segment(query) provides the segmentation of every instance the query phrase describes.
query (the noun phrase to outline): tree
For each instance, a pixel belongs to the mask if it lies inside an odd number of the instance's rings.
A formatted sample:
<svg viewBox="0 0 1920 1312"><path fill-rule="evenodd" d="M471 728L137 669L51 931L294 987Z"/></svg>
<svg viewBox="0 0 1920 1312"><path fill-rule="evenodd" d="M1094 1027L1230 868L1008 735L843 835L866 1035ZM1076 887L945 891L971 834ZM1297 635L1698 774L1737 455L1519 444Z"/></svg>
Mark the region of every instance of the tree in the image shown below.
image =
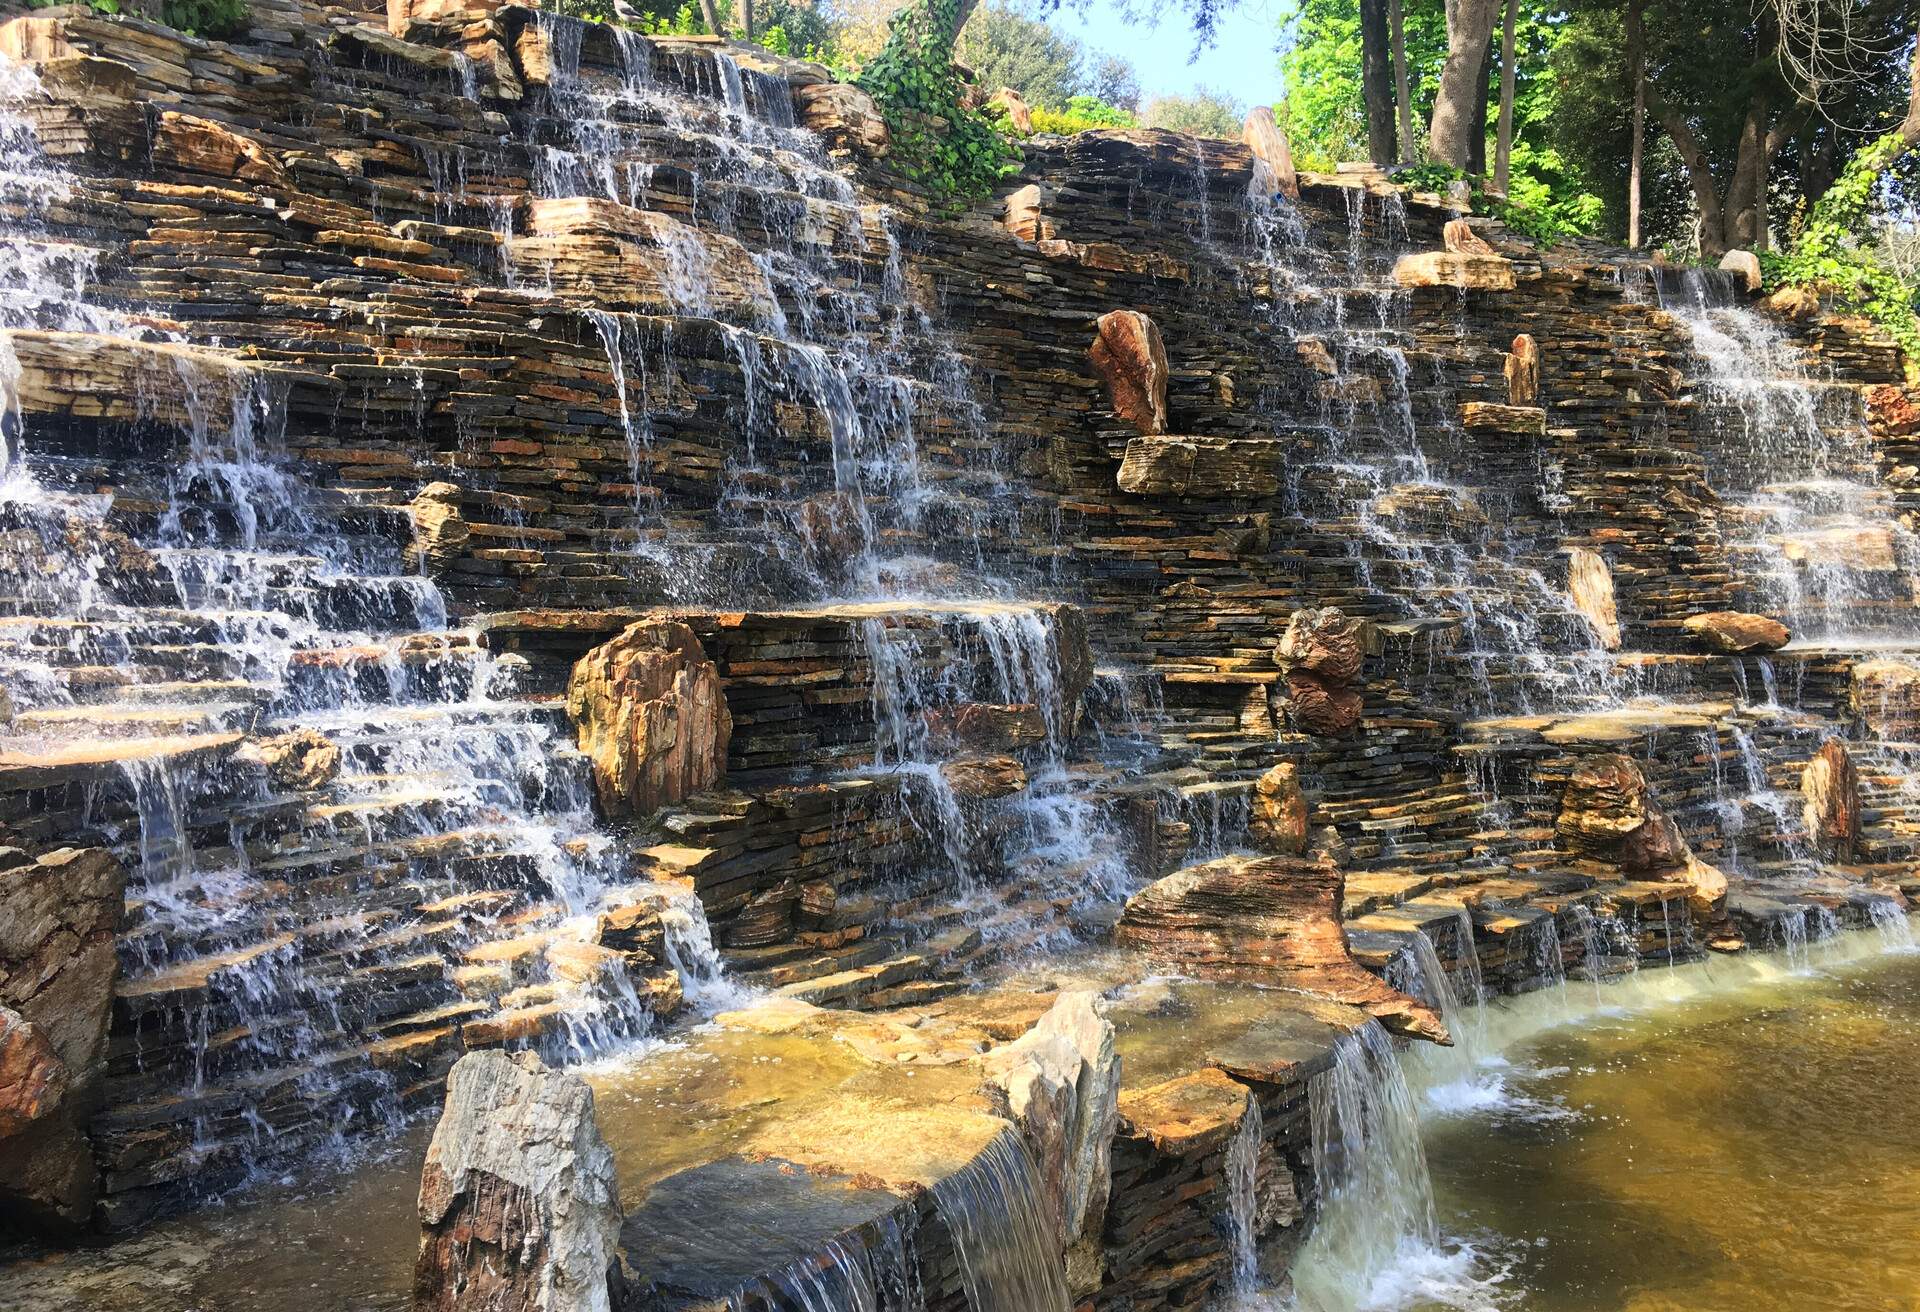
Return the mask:
<svg viewBox="0 0 1920 1312"><path fill-rule="evenodd" d="M1414 138L1413 117L1409 83L1403 0L1390 0L1389 28L1394 76L1398 134L1398 158L1401 163L1412 164L1418 159L1418 153Z"/></svg>
<svg viewBox="0 0 1920 1312"><path fill-rule="evenodd" d="M1470 168L1477 152L1483 159L1486 93L1485 65L1500 0L1446 0L1447 55L1436 94L1429 136L1433 159L1464 171Z"/></svg>
<svg viewBox="0 0 1920 1312"><path fill-rule="evenodd" d="M1495 191L1504 196L1509 191L1515 85L1515 29L1518 0L1507 0L1503 28L1500 91L1495 172Z"/></svg>
<svg viewBox="0 0 1920 1312"><path fill-rule="evenodd" d="M1141 98L1141 87L1134 65L1124 59L1112 56L1102 56L1096 63L1085 94L1114 108L1131 112L1138 110Z"/></svg>
<svg viewBox="0 0 1920 1312"><path fill-rule="evenodd" d="M1156 97L1148 102L1141 116L1144 126L1198 135L1236 140L1240 137L1247 108L1235 98L1200 86L1190 96L1171 95Z"/></svg>
<svg viewBox="0 0 1920 1312"><path fill-rule="evenodd" d="M1394 86L1392 82L1388 0L1359 0L1359 20L1362 49L1362 87L1367 127L1368 159L1382 166L1395 162Z"/></svg>
<svg viewBox="0 0 1920 1312"><path fill-rule="evenodd" d="M956 56L975 73L977 84L988 92L1003 86L1016 90L1030 104L1058 108L1087 88L1082 68L1085 53L1079 43L1053 29L1048 24L1013 8L991 4L981 7L962 31Z"/></svg>
<svg viewBox="0 0 1920 1312"><path fill-rule="evenodd" d="M1627 213L1628 246L1637 250L1641 244L1641 216L1646 104L1644 38L1641 28L1641 0L1629 0L1626 17L1627 57L1632 90L1632 118Z"/></svg>

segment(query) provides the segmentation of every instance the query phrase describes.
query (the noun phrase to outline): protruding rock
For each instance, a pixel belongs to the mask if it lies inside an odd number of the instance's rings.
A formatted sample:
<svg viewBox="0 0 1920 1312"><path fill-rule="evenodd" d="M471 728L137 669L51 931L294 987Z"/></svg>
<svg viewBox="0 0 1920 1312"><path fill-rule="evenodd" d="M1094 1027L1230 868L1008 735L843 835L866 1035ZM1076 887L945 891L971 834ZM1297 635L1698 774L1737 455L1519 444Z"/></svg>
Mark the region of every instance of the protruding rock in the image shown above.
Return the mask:
<svg viewBox="0 0 1920 1312"><path fill-rule="evenodd" d="M172 110L161 111L153 131L153 156L155 163L216 177L292 191L292 181L280 161L263 145L222 124Z"/></svg>
<svg viewBox="0 0 1920 1312"><path fill-rule="evenodd" d="M795 87L793 93L797 119L800 124L823 137L831 150L841 151L869 160L883 159L889 154L891 145L890 131L877 104L870 95L849 83L830 81Z"/></svg>
<svg viewBox="0 0 1920 1312"><path fill-rule="evenodd" d="M929 712L927 718L930 731L945 742L963 750L991 753L1001 753L1032 747L1047 740L1046 718L1039 707L1031 704L1002 705L987 703L963 703L957 706Z"/></svg>
<svg viewBox="0 0 1920 1312"><path fill-rule="evenodd" d="M1611 572L1604 558L1587 548L1573 547L1568 550L1568 589L1575 608L1590 623L1604 650L1613 651L1621 647L1622 635L1617 613Z"/></svg>
<svg viewBox="0 0 1920 1312"><path fill-rule="evenodd" d="M1023 137L1032 135L1034 130L1030 108L1018 91L1008 87L1000 87L986 102L987 108L1000 110L1006 118L1008 130L1015 135Z"/></svg>
<svg viewBox="0 0 1920 1312"><path fill-rule="evenodd" d="M941 774L955 795L964 799L985 800L1005 797L1019 792L1027 786L1027 773L1019 760L1007 756L963 758L946 762L941 767Z"/></svg>
<svg viewBox="0 0 1920 1312"><path fill-rule="evenodd" d="M118 862L104 849L61 849L33 859L9 848L0 859L0 1218L63 1231L79 1228L89 1221L98 1184L92 1149L82 1128L97 1099L119 966L115 942L125 900L125 876Z"/></svg>
<svg viewBox="0 0 1920 1312"><path fill-rule="evenodd" d="M610 1312L619 1278L618 1243L622 1217L613 1156L596 1124L592 1091L578 1076L547 1070L533 1054L486 1051L463 1056L449 1075L447 1101L428 1151L418 1200L423 1233L413 1281L415 1312L459 1312L480 1307L499 1312Z"/></svg>
<svg viewBox="0 0 1920 1312"><path fill-rule="evenodd" d="M1116 481L1121 490L1136 494L1199 497L1238 497L1271 496L1280 489L1281 447L1277 439L1172 436L1158 435L1130 438Z"/></svg>
<svg viewBox="0 0 1920 1312"><path fill-rule="evenodd" d="M444 573L466 550L471 537L471 528L462 515L462 493L457 484L437 480L423 486L410 504L414 532L413 551L415 558L427 571L437 574Z"/></svg>
<svg viewBox="0 0 1920 1312"><path fill-rule="evenodd" d="M679 622L645 620L633 625L613 639L587 653L574 667L567 691L567 711L577 730L580 749L590 758L601 806L611 815L644 815L715 784L723 775L733 724L717 671L692 631Z"/></svg>
<svg viewBox="0 0 1920 1312"><path fill-rule="evenodd" d="M1505 375L1508 387L1508 404L1518 407L1532 407L1538 404L1540 380L1540 361L1537 343L1531 335L1523 333L1514 338L1505 361Z"/></svg>
<svg viewBox="0 0 1920 1312"><path fill-rule="evenodd" d="M1051 196L1041 184L1035 183L1021 187L1008 195L1004 207L1003 226L1013 235L1021 240L1037 242L1055 240L1058 234L1055 225L1045 216L1044 209Z"/></svg>
<svg viewBox="0 0 1920 1312"><path fill-rule="evenodd" d="M1105 383L1112 412L1144 435L1165 434L1169 421L1166 398L1169 365L1162 338L1152 319L1138 311L1118 310L1101 315L1097 322L1095 338L1088 355Z"/></svg>
<svg viewBox="0 0 1920 1312"><path fill-rule="evenodd" d="M1676 825L1651 799L1647 781L1636 763L1626 756L1608 753L1582 759L1569 778L1557 824L1559 834L1572 852L1615 865L1630 874L1644 876L1683 867L1689 853Z"/></svg>
<svg viewBox="0 0 1920 1312"><path fill-rule="evenodd" d="M1824 858L1849 863L1855 856L1860 832L1862 804L1858 774L1845 743L1835 736L1824 740L1802 772L1803 818L1809 837Z"/></svg>
<svg viewBox="0 0 1920 1312"><path fill-rule="evenodd" d="M1543 437L1547 428L1545 410L1534 406L1504 405L1484 402L1465 402L1459 407L1462 427L1469 431L1487 431L1535 437Z"/></svg>
<svg viewBox="0 0 1920 1312"><path fill-rule="evenodd" d="M1308 838L1308 809L1299 783L1297 767L1291 762L1281 762L1265 772L1255 785L1249 829L1250 842L1261 851L1278 854L1300 854L1306 850Z"/></svg>
<svg viewBox="0 0 1920 1312"><path fill-rule="evenodd" d="M1038 1168L1046 1215L1055 1228L1055 1247L1064 1251L1084 1241L1097 1243L1108 1202L1110 1183L1110 1148L1117 1128L1121 1070L1112 1024L1102 1014L1097 995L1089 991L1062 992L1048 1012L1022 1037L988 1052L984 1059L990 1094L1000 1111L1018 1127Z"/></svg>
<svg viewBox="0 0 1920 1312"><path fill-rule="evenodd" d="M1735 249L1725 252L1719 262L1719 269L1732 273L1746 292L1753 294L1758 293L1764 284L1764 276L1758 256L1751 251Z"/></svg>
<svg viewBox="0 0 1920 1312"><path fill-rule="evenodd" d="M1363 698L1357 687L1365 652L1363 625L1335 608L1295 611L1275 651L1275 659L1283 673L1287 688L1287 715L1295 730L1323 737L1343 737L1355 731L1363 713Z"/></svg>
<svg viewBox="0 0 1920 1312"><path fill-rule="evenodd" d="M1443 1043L1451 1042L1444 1025L1432 1008L1396 991L1353 961L1341 919L1345 875L1333 865L1291 856L1229 857L1181 870L1148 886L1129 900L1115 932L1118 941L1200 978L1258 983L1299 990L1361 1008L1379 1019L1391 1031Z"/></svg>
<svg viewBox="0 0 1920 1312"><path fill-rule="evenodd" d="M1451 252L1429 252L1402 256L1395 265L1393 276L1398 284L1406 288L1447 287L1472 291L1506 291L1515 289L1517 282L1512 263L1497 255L1464 255Z"/></svg>
<svg viewBox="0 0 1920 1312"><path fill-rule="evenodd" d="M283 792L309 791L322 787L339 774L342 759L340 749L322 733L310 728L302 728L271 737L252 740L235 752L234 760L263 768L273 786Z"/></svg>
<svg viewBox="0 0 1920 1312"><path fill-rule="evenodd" d="M1243 124L1243 140L1257 159L1266 166L1274 191L1294 200L1299 198L1299 185L1287 137L1279 128L1272 108L1259 105L1249 112Z"/></svg>
<svg viewBox="0 0 1920 1312"><path fill-rule="evenodd" d="M1444 222L1442 236L1445 249L1454 254L1472 256L1497 256L1495 249L1474 230L1470 221L1464 218L1456 218Z"/></svg>
<svg viewBox="0 0 1920 1312"><path fill-rule="evenodd" d="M1791 636L1787 626L1767 616L1735 611L1714 611L1691 616L1683 622L1684 629L1709 650L1733 654L1775 651L1786 645Z"/></svg>
<svg viewBox="0 0 1920 1312"><path fill-rule="evenodd" d="M1920 738L1920 667L1896 659L1876 659L1857 663L1853 668L1851 693L1855 713L1860 717L1871 736L1889 741L1910 742Z"/></svg>
<svg viewBox="0 0 1920 1312"><path fill-rule="evenodd" d="M1764 310L1790 322L1804 322L1817 316L1821 311L1821 302L1818 294L1810 288L1799 286L1783 287L1768 296L1760 303Z"/></svg>

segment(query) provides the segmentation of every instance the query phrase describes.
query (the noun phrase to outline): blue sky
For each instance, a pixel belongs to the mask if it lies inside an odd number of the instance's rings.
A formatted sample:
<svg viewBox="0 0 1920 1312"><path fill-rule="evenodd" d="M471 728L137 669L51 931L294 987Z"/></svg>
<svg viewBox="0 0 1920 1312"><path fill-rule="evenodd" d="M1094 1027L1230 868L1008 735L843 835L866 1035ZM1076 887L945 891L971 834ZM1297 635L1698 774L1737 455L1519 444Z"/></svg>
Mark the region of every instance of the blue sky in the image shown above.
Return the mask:
<svg viewBox="0 0 1920 1312"><path fill-rule="evenodd" d="M1064 6L1048 19L1059 30L1081 41L1091 51L1117 55L1131 61L1138 71L1144 95L1191 92L1198 84L1228 93L1245 104L1271 103L1279 98L1281 86L1277 63L1278 18L1283 6L1280 0L1246 0L1221 18L1215 44L1189 64L1195 41L1182 9L1169 4L1156 25L1144 19L1130 24L1122 19L1117 0L1089 0L1083 12ZM1139 8L1147 8L1153 0L1140 0Z"/></svg>

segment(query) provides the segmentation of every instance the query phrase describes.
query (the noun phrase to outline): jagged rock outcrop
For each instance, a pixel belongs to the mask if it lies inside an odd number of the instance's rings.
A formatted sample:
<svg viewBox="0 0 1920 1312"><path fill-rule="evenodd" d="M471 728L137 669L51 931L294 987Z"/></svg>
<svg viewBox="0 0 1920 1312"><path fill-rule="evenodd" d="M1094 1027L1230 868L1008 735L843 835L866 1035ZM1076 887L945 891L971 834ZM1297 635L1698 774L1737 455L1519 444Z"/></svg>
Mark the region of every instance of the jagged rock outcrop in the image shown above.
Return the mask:
<svg viewBox="0 0 1920 1312"><path fill-rule="evenodd" d="M1281 762L1265 772L1255 784L1248 834L1250 842L1261 851L1278 854L1300 854L1306 850L1309 830L1307 806L1299 783L1297 766L1291 762Z"/></svg>
<svg viewBox="0 0 1920 1312"><path fill-rule="evenodd" d="M964 757L941 765L941 774L957 797L972 800L987 800L1013 795L1027 786L1028 777L1025 768L1017 759L1008 756Z"/></svg>
<svg viewBox="0 0 1920 1312"><path fill-rule="evenodd" d="M567 689L567 710L576 730L580 749L590 758L599 801L608 814L643 816L713 785L724 775L733 722L716 669L692 630L675 621L649 620L636 623L610 641L590 651L574 667Z"/></svg>
<svg viewBox="0 0 1920 1312"><path fill-rule="evenodd" d="M1144 435L1164 434L1168 427L1167 390L1169 363L1159 330L1150 317L1134 310L1114 310L1098 317L1096 335L1089 354L1095 369L1105 383L1110 406L1116 416Z"/></svg>
<svg viewBox="0 0 1920 1312"><path fill-rule="evenodd" d="M1017 1126L1038 1168L1043 1201L1058 1249L1069 1254L1068 1268L1089 1273L1078 1292L1088 1292L1098 1283L1100 1235L1110 1189L1110 1152L1117 1125L1121 1072L1113 1025L1103 1016L1097 995L1087 990L1062 993L1034 1027L1015 1041L990 1050L983 1059L990 1095L997 1109Z"/></svg>
<svg viewBox="0 0 1920 1312"><path fill-rule="evenodd" d="M1845 742L1835 736L1825 739L1802 771L1800 786L1803 797L1802 817L1810 840L1825 859L1843 862L1854 861L1860 833L1862 802L1858 772Z"/></svg>
<svg viewBox="0 0 1920 1312"><path fill-rule="evenodd" d="M1363 624L1334 608L1295 611L1275 649L1275 659L1283 674L1287 690L1286 714L1296 731L1333 738L1348 736L1359 726L1363 711L1363 698L1358 686L1366 648Z"/></svg>
<svg viewBox="0 0 1920 1312"><path fill-rule="evenodd" d="M1000 87L986 101L987 108L996 109L1004 115L1008 130L1019 137L1031 136L1034 130L1031 111L1024 99L1018 91L1009 87Z"/></svg>
<svg viewBox="0 0 1920 1312"><path fill-rule="evenodd" d="M1614 868L1625 878L1684 884L1688 887L1688 900L1696 919L1724 933L1725 875L1696 857L1676 824L1655 799L1644 775L1634 760L1614 752L1584 758L1569 777L1556 827L1564 845L1577 855Z"/></svg>
<svg viewBox="0 0 1920 1312"><path fill-rule="evenodd" d="M1451 1042L1441 1018L1428 1006L1394 990L1353 961L1341 919L1345 875L1334 865L1292 856L1229 857L1174 872L1129 899L1116 930L1116 940L1200 978L1265 984L1302 991L1364 1009L1393 1032L1443 1043Z"/></svg>
<svg viewBox="0 0 1920 1312"><path fill-rule="evenodd" d="M437 574L445 572L467 549L472 533L461 511L462 493L457 484L436 480L423 486L410 503L414 533L413 552L416 560L426 572Z"/></svg>
<svg viewBox="0 0 1920 1312"><path fill-rule="evenodd" d="M1256 158L1266 166L1274 191L1296 201L1299 197L1299 184L1287 136L1280 129L1271 108L1263 105L1250 111L1243 125L1243 140Z"/></svg>
<svg viewBox="0 0 1920 1312"><path fill-rule="evenodd" d="M1787 644L1791 636L1787 626L1768 616L1736 611L1714 611L1691 616L1683 621L1683 628L1708 650L1732 654L1744 654L1775 651Z"/></svg>
<svg viewBox="0 0 1920 1312"><path fill-rule="evenodd" d="M1133 494L1204 498L1266 496L1279 491L1281 450L1277 441L1269 438L1229 438L1154 435L1130 438L1116 480L1120 489Z"/></svg>
<svg viewBox="0 0 1920 1312"><path fill-rule="evenodd" d="M1540 384L1540 359L1538 346L1533 335L1523 333L1515 336L1505 360L1504 371L1508 389L1508 404L1518 407L1532 407L1538 404Z"/></svg>
<svg viewBox="0 0 1920 1312"><path fill-rule="evenodd" d="M1050 241L1057 238L1057 231L1053 223L1046 217L1045 207L1049 199L1048 191L1040 184L1032 183L1014 190L1006 198L1003 209L1003 225L1009 233L1022 240L1034 242Z"/></svg>
<svg viewBox="0 0 1920 1312"><path fill-rule="evenodd" d="M1623 639L1617 613L1612 574L1604 558L1597 553L1582 547L1568 548L1568 589L1575 608L1589 622L1602 646L1609 651L1619 650Z"/></svg>
<svg viewBox="0 0 1920 1312"><path fill-rule="evenodd" d="M1822 308L1819 294L1810 288L1798 286L1782 288L1768 295L1761 303L1764 310L1790 322L1805 322L1817 316Z"/></svg>
<svg viewBox="0 0 1920 1312"><path fill-rule="evenodd" d="M1392 272L1397 283L1405 288L1446 287L1469 291L1511 291L1518 285L1512 262L1497 255L1472 255L1443 251L1411 254L1400 258Z"/></svg>
<svg viewBox="0 0 1920 1312"><path fill-rule="evenodd" d="M798 122L822 136L833 150L869 160L883 159L890 153L891 139L884 117L870 95L849 83L830 81L795 87L793 94Z"/></svg>
<svg viewBox="0 0 1920 1312"><path fill-rule="evenodd" d="M1475 256L1497 256L1496 250L1476 232L1469 220L1462 218L1447 220L1443 225L1442 236L1444 246L1447 251L1458 255Z"/></svg>
<svg viewBox="0 0 1920 1312"><path fill-rule="evenodd" d="M449 1075L447 1100L428 1150L418 1199L422 1236L415 1267L413 1307L419 1312L612 1312L619 1283L618 1244L622 1216L614 1160L595 1119L593 1092L579 1076L547 1070L535 1055L488 1051L463 1056Z"/></svg>
<svg viewBox="0 0 1920 1312"><path fill-rule="evenodd" d="M340 749L322 733L310 728L303 728L282 734L250 741L235 752L233 760L261 768L274 788L283 792L306 791L320 788L339 774L342 761Z"/></svg>
<svg viewBox="0 0 1920 1312"><path fill-rule="evenodd" d="M97 1099L119 966L115 940L123 911L126 877L118 862L104 849L61 849L33 858L16 848L0 849L0 1217L21 1224L59 1230L75 1230L89 1222L98 1188L98 1174L85 1126Z"/></svg>

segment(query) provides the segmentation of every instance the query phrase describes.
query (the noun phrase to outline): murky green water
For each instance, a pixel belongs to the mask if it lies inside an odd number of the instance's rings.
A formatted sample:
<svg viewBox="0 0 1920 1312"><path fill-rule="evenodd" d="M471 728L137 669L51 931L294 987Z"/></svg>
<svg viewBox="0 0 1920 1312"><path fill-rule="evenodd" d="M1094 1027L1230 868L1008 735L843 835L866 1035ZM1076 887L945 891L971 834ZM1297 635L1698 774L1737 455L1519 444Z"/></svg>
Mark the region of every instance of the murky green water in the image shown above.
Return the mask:
<svg viewBox="0 0 1920 1312"><path fill-rule="evenodd" d="M1602 1012L1524 1037L1551 1014L1550 999L1528 999L1493 1017L1494 1044L1510 1065L1483 1067L1473 1085L1426 1089L1425 1139L1442 1229L1478 1249L1477 1276L1505 1275L1478 1290L1403 1285L1384 1305L1405 1308L1508 1306L1532 1312L1869 1312L1920 1309L1920 955L1881 955L1861 947L1817 952L1809 975L1738 961L1604 993ZM1574 983L1567 1002L1577 1014L1594 1005L1589 985Z"/></svg>

